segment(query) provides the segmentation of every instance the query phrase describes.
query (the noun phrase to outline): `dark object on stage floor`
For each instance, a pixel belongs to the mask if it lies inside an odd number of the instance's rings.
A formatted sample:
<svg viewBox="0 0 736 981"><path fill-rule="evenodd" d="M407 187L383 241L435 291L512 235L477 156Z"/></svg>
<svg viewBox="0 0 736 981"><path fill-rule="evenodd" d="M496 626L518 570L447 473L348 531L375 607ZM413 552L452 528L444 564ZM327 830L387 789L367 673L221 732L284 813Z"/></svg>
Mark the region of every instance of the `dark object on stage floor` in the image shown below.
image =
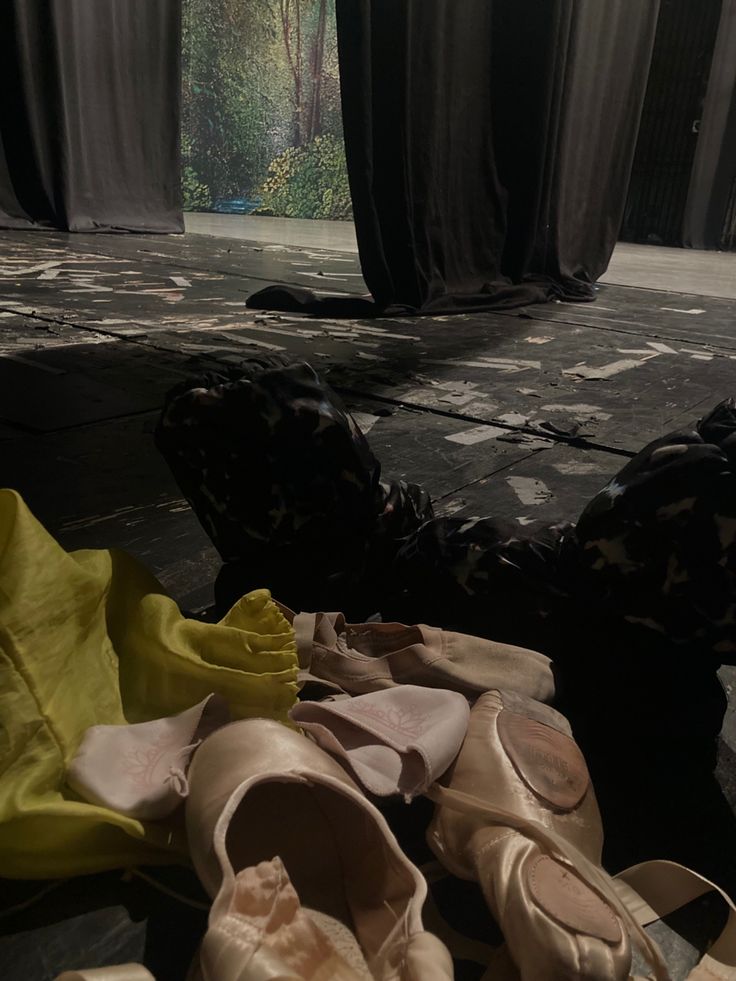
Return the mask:
<svg viewBox="0 0 736 981"><path fill-rule="evenodd" d="M411 533L433 515L428 495L412 484L381 481L380 466L360 431L340 400L306 363L289 364L275 355L183 383L169 393L155 438L182 490L225 562L216 587L218 606L225 608L251 588L267 586L278 599L299 609L344 609L370 615L370 595L373 576L383 577L396 549L395 541Z"/></svg>
<svg viewBox="0 0 736 981"><path fill-rule="evenodd" d="M577 524L522 526L490 517L433 519L429 495L415 484L381 482L381 465L342 402L310 365L270 356L178 385L169 395L155 437L181 488L226 563L218 582L218 605L225 606L250 589L265 586L294 610L339 609L363 620L378 608L386 616L412 622L437 622L449 628L539 649L559 660L565 653L549 648L555 636L567 637L584 607L586 615L622 623L649 643L661 640L699 653L711 663L736 663L736 402L723 402L691 430L672 433L649 444L587 505Z"/></svg>
<svg viewBox="0 0 736 981"><path fill-rule="evenodd" d="M431 609L444 625L540 649L558 661L565 660L565 651L554 646L559 638L569 638L582 617L622 625L629 637L638 637L643 645L662 647L715 664L736 663L736 403L732 398L720 404L691 430L675 431L646 445L587 505L576 525L531 525L523 528L516 523L489 518L448 518L431 521L403 545L394 563L394 580L398 591L392 602L407 606L413 619L421 620Z"/></svg>
<svg viewBox="0 0 736 981"><path fill-rule="evenodd" d="M622 619L663 636L669 643L699 649L721 663L736 663L736 403L732 398L720 404L691 430L675 431L649 444L588 504L577 525L581 561L589 590L596 600Z"/></svg>
<svg viewBox="0 0 736 981"><path fill-rule="evenodd" d="M450 629L458 629L462 623L465 631L548 652L551 638L570 616L577 574L577 544L572 524L545 525L539 522L523 527L516 521L489 517L475 518L447 517L429 521L405 542L397 553L392 572L388 616L421 622L430 618Z"/></svg>
<svg viewBox="0 0 736 981"><path fill-rule="evenodd" d="M183 232L180 184L179 137L181 10L179 0L4 0L0 6L0 85L5 96L0 101L0 228L52 228L80 232L106 231Z"/></svg>
<svg viewBox="0 0 736 981"><path fill-rule="evenodd" d="M621 221L655 33L659 0L492 0L421 0L337 0L337 21L346 155L363 275L379 311L394 313L439 313L519 306L555 298L593 300L593 285L606 269ZM312 295L307 312L323 313L323 302ZM271 298L257 293L250 304L265 307Z"/></svg>

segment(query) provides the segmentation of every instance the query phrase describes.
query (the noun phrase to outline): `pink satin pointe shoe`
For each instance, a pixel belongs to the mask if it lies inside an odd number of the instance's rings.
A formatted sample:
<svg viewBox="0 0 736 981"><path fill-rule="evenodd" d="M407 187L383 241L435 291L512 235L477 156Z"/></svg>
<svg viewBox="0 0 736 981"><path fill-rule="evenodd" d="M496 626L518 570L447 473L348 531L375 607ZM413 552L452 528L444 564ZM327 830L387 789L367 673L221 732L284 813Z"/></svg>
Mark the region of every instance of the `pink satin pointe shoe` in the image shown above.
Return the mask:
<svg viewBox="0 0 736 981"><path fill-rule="evenodd" d="M454 764L429 793L438 805L427 835L428 843L444 866L456 876L479 881L490 910L504 934L509 951L522 981L624 981L630 977L632 936L642 948L658 979L668 977L658 950L620 899L612 881L599 866L603 839L598 807L583 756L573 740L566 720L554 710L513 693L492 691L482 696L472 709L466 739Z"/></svg>
<svg viewBox="0 0 736 981"><path fill-rule="evenodd" d="M304 736L274 721L257 719L233 723L210 736L196 752L190 769L186 819L191 855L200 880L213 898L209 929L200 953L200 976L206 981L261 981L298 978L372 981L447 981L453 977L452 961L443 945L422 927L421 911L426 895L426 881L401 851L383 816L362 794L340 765ZM271 918L276 925L285 917L294 923L294 942L271 944L273 929L264 927L264 912L275 906L282 911Z"/></svg>
<svg viewBox="0 0 736 981"><path fill-rule="evenodd" d="M251 867L235 874L232 890L216 899L211 916L211 923L200 948L198 962L190 973L188 981L198 981L203 978L259 980L263 978L286 979L290 981L372 981L362 952L354 935L342 922L326 914L304 910L280 858Z"/></svg>
<svg viewBox="0 0 736 981"><path fill-rule="evenodd" d="M293 623L301 672L304 679L318 679L352 694L363 694L404 684L452 690L472 699L494 688L510 689L542 702L552 701L555 691L551 660L538 652L421 624L412 626L395 623L348 624L341 613L295 613L278 603L284 616Z"/></svg>

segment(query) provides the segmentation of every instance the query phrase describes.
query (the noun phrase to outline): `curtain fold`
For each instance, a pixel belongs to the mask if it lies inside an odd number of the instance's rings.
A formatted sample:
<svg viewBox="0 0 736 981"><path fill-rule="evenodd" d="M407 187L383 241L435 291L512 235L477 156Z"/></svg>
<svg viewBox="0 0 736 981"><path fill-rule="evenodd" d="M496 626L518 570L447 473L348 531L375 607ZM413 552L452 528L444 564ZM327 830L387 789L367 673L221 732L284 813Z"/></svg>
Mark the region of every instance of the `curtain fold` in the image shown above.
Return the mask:
<svg viewBox="0 0 736 981"><path fill-rule="evenodd" d="M620 227L654 40L659 0L423 0L336 0L346 150L361 261L366 282L379 308L427 312L479 309L522 304L552 298L593 299L593 284L606 268Z"/></svg>
<svg viewBox="0 0 736 981"><path fill-rule="evenodd" d="M506 230L506 200L497 172L492 121L494 6L490 0L338 0L336 5L346 154L363 276L379 308L422 312L480 309L490 306L512 306L546 298L546 291L532 285L512 285L500 269Z"/></svg>
<svg viewBox="0 0 736 981"><path fill-rule="evenodd" d="M534 0L495 0L494 88L495 146L501 179L509 194L508 231L501 269L512 278L554 282L565 298L592 298L594 282L605 272L621 226L656 31L659 0L556 0L547 4Z"/></svg>
<svg viewBox="0 0 736 981"><path fill-rule="evenodd" d="M736 0L724 0L713 57L684 217L682 237L685 245L700 249L733 248L736 243L723 240L729 230L725 226L730 201L736 202Z"/></svg>
<svg viewBox="0 0 736 981"><path fill-rule="evenodd" d="M6 96L0 103L0 228L58 228L71 231L119 230L149 232L182 232L179 150L181 0L5 0L0 8L0 79Z"/></svg>

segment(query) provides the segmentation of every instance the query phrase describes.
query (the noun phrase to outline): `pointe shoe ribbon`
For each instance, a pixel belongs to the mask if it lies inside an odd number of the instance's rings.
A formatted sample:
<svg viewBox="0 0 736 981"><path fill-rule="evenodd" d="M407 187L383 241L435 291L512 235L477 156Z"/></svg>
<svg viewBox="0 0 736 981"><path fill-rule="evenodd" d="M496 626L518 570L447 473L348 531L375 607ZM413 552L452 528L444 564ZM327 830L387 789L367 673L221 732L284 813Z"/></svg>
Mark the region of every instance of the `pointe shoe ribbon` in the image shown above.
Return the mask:
<svg viewBox="0 0 736 981"><path fill-rule="evenodd" d="M480 698L472 710L466 740L453 768L426 793L438 805L427 838L441 862L459 877L477 879L504 934L510 958L492 965L487 978L520 978L531 981L567 977L597 981L623 981L630 978L629 939L638 946L651 970L646 981L672 981L660 949L642 928L708 892L716 891L727 904L729 916L724 931L689 975L687 981L736 981L736 906L720 888L702 876L670 861L644 862L611 878L600 866L602 835L596 801L585 762L564 718L548 706L537 705L512 693L495 691Z"/></svg>
<svg viewBox="0 0 736 981"><path fill-rule="evenodd" d="M736 904L719 886L697 873L677 863L661 860L642 862L620 873L613 878L613 885L622 901L631 912L638 924L643 927L670 914L681 907L709 892L717 892L728 906L728 919L720 935L693 970L688 975L686 981L736 981Z"/></svg>
<svg viewBox="0 0 736 981"><path fill-rule="evenodd" d="M88 728L67 770L67 783L85 800L140 820L156 820L169 816L188 794L187 767L194 751L209 734L231 720L226 700L217 694L211 694L196 705L175 716L131 725L99 725Z"/></svg>
<svg viewBox="0 0 736 981"><path fill-rule="evenodd" d="M537 862L537 896L543 904L546 894L555 905L555 915L563 924L568 918L572 927L611 941L620 940L620 931L609 915L608 906L612 908L629 927L632 938L639 946L643 955L653 968L656 981L672 981L657 945L645 932L631 910L625 904L610 877L564 838L540 823L495 806L465 793L436 784L427 791L426 796L442 807L477 818L482 817L489 823L520 832L543 847L546 853ZM567 878L570 890L569 917L565 917L565 882ZM580 885L588 887L581 892ZM604 901L602 906L596 899Z"/></svg>
<svg viewBox="0 0 736 981"><path fill-rule="evenodd" d="M404 684L410 684L455 691L473 700L488 690L499 688L513 690L541 702L550 702L556 693L551 660L538 652L421 624L409 626L403 624L375 622L350 625L341 613L295 613L282 605L277 604L294 629L302 681L317 680L354 695L363 694Z"/></svg>
<svg viewBox="0 0 736 981"><path fill-rule="evenodd" d="M346 766L369 792L379 796L401 794L407 802L423 792L447 770L460 749L467 729L469 710L467 698L456 692L411 685L401 685L394 688L334 701L302 701L290 711L290 717L324 749Z"/></svg>

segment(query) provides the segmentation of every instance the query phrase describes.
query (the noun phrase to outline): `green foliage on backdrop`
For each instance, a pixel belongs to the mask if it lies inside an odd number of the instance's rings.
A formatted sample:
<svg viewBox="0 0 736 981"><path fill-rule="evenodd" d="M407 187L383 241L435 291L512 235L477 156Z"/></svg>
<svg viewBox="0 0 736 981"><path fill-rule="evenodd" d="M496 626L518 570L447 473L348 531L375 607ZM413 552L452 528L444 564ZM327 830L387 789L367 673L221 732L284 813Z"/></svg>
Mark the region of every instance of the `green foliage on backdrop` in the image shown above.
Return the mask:
<svg viewBox="0 0 736 981"><path fill-rule="evenodd" d="M183 48L183 189L185 210L214 210L302 217L345 219L352 217L342 137L334 0L185 0Z"/></svg>
<svg viewBox="0 0 736 981"><path fill-rule="evenodd" d="M333 136L317 136L312 142L300 147L289 147L270 164L268 178L262 186L262 203L255 213L299 218L348 219L352 216L351 200L348 187L344 149L342 141Z"/></svg>

